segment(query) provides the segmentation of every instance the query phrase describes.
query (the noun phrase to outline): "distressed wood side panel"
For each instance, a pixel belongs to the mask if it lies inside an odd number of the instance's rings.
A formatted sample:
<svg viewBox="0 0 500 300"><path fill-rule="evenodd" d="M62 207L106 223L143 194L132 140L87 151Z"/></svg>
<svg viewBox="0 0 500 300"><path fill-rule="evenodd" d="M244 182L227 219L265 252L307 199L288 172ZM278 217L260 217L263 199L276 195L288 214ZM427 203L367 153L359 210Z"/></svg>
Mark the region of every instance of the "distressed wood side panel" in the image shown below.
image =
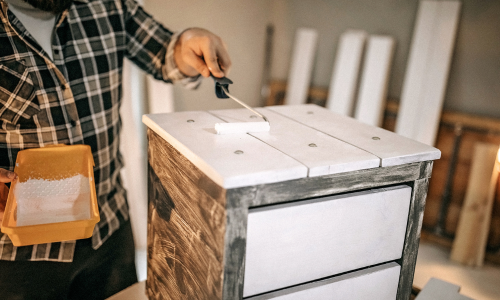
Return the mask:
<svg viewBox="0 0 500 300"><path fill-rule="evenodd" d="M148 228L148 276L146 288L149 299L221 299L222 295L223 262L224 256L224 238L226 218L225 211L225 190L212 181L170 145L155 133L148 129L149 146L148 151L149 170L148 187L149 213Z"/></svg>
<svg viewBox="0 0 500 300"><path fill-rule="evenodd" d="M429 180L428 177L414 181L413 186L412 197L410 202L410 206L405 241L403 248L402 258L398 262L401 266L401 271L399 279L399 283L397 296L396 300L408 300L411 294L413 280L418 251L421 230Z"/></svg>
<svg viewBox="0 0 500 300"><path fill-rule="evenodd" d="M226 212L227 227L225 241L224 271L223 300L242 299L243 297L243 290L245 266L245 261L247 238L248 207L243 206L238 208L228 208Z"/></svg>
<svg viewBox="0 0 500 300"><path fill-rule="evenodd" d="M394 166L390 167L370 169L346 173L336 174L319 177L305 178L291 181L233 189L227 190L228 196L227 207L238 207L245 205L249 207L253 207L277 203L330 195L347 192L414 181L415 180L430 177L433 161L426 161L411 164Z"/></svg>

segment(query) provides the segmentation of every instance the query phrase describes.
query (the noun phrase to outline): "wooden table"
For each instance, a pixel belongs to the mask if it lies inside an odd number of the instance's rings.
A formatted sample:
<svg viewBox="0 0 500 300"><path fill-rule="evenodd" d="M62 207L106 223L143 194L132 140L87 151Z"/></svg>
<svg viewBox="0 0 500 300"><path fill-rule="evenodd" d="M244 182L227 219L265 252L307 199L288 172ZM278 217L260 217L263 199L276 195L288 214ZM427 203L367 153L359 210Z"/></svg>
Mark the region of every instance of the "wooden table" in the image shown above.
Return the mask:
<svg viewBox="0 0 500 300"><path fill-rule="evenodd" d="M271 131L251 134L216 135L213 125L218 122L257 121L246 109L147 115L142 120L148 127L148 158L149 164L148 277L146 287L150 299L409 299L428 184L434 160L440 157L439 150L376 127L369 126L314 105L276 106L257 109L270 120Z"/></svg>

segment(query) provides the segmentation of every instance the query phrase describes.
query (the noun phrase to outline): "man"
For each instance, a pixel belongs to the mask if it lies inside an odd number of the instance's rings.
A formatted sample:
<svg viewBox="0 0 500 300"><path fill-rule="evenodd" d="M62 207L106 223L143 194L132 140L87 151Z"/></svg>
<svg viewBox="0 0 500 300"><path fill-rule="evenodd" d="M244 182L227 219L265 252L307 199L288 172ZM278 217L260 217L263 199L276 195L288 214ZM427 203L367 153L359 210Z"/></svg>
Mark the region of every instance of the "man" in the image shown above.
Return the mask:
<svg viewBox="0 0 500 300"><path fill-rule="evenodd" d="M123 164L118 148L121 123L119 115L121 96L121 74L124 56L157 79L169 82L179 82L188 87L197 87L202 76L223 77L231 65L226 49L221 39L206 30L194 28L175 35L156 22L133 0L0 0L0 184L10 182L18 176L12 172L19 150L55 144L86 144L91 146L95 163L94 174L101 221L97 224L91 239L21 247L14 247L6 235L0 234L0 299L103 299L136 282L134 259L134 249L125 192L120 177L120 170ZM4 208L0 202L0 218Z"/></svg>

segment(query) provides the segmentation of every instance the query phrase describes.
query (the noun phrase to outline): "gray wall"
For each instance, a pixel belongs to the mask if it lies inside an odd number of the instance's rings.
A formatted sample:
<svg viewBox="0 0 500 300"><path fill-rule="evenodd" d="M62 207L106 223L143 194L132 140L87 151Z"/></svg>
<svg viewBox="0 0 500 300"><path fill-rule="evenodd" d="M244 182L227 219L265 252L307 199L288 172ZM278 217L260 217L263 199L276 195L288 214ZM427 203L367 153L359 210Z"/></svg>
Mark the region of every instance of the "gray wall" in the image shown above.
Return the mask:
<svg viewBox="0 0 500 300"><path fill-rule="evenodd" d="M283 0L285 9L282 14L286 20L285 29L279 32L282 38L291 42L287 45L290 49L294 31L300 27L316 28L319 32L319 43L312 84L322 86L328 86L331 76L335 51L340 34L348 29L361 29L373 34L387 34L395 37L397 43L388 93L390 97L399 99L401 92L410 44L419 1L385 0L307 0ZM500 1L484 1L464 0L458 31L455 50L451 65L449 82L444 104L444 109L500 118ZM281 61L277 61L273 69L274 78L287 79L288 65L281 62L289 59L289 49L279 48L275 51L282 51Z"/></svg>
<svg viewBox="0 0 500 300"><path fill-rule="evenodd" d="M259 92L263 60L265 27L268 21L275 25L275 35L272 72L272 78L285 80L288 75L290 56L295 30L300 27L316 28L319 33L319 44L312 81L313 85L328 86L332 74L335 51L340 34L348 29L362 29L373 34L387 34L396 38L397 44L388 93L391 98L400 98L411 38L419 1L389 0L258 0L177 1L166 0L145 0L147 8L162 22L173 29L180 29L192 26L199 26L207 28L217 33L227 42L233 61L233 68L230 76L235 82L232 91L234 95L254 106L260 105ZM462 11L445 102L445 109L500 118L500 1L483 1L463 0ZM195 92L184 91L179 88L175 88L176 110L212 109L238 106L227 101L214 99L211 82L207 79L202 88Z"/></svg>
<svg viewBox="0 0 500 300"><path fill-rule="evenodd" d="M264 46L264 39L266 28L270 13L271 1L267 0L219 0L215 1L195 0L145 0L145 7L155 18L174 31L181 30L191 27L200 27L208 29L220 36L226 43L230 52L233 66L228 77L232 79L234 83L230 89L230 93L253 106L259 106L261 72L263 68ZM195 91L190 91L177 86L174 88L175 104L175 111L219 109L241 107L229 99L216 99L214 91L214 84L212 79L205 79L201 87Z"/></svg>

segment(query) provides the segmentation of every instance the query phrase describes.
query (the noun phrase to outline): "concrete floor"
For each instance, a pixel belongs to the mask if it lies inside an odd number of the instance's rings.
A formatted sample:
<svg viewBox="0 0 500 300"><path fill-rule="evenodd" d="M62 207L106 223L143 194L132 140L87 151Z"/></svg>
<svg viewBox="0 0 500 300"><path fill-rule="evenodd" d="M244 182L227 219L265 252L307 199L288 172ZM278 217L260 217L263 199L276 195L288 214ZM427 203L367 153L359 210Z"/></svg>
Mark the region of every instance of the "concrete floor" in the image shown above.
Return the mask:
<svg viewBox="0 0 500 300"><path fill-rule="evenodd" d="M489 264L477 268L467 267L449 260L449 250L440 246L426 242L420 243L414 280L413 285L422 289L430 278L433 277L461 286L461 294L477 300L496 300L500 299L500 266Z"/></svg>
<svg viewBox="0 0 500 300"><path fill-rule="evenodd" d="M496 300L500 299L500 266L488 264L480 268L473 268L460 265L449 260L449 250L440 246L426 242L421 242L418 255L414 281L414 286L422 289L430 278L433 277L461 286L461 294L477 300ZM146 279L147 262L146 257L146 250L136 250L136 257L137 270L139 282Z"/></svg>

